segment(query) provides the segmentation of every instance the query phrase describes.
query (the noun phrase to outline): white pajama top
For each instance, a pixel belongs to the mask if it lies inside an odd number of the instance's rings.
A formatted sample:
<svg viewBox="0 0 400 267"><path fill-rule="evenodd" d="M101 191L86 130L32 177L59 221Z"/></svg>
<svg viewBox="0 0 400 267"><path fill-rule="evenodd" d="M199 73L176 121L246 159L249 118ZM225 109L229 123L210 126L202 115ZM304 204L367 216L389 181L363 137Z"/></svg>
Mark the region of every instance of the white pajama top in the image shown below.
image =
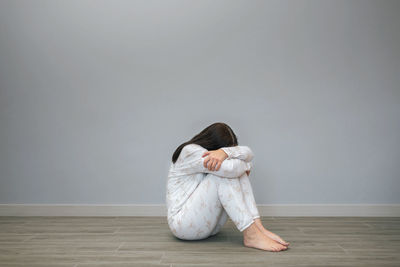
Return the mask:
<svg viewBox="0 0 400 267"><path fill-rule="evenodd" d="M225 151L228 156L222 163L218 171L211 171L203 165L206 158L201 156L208 150L197 144L189 144L184 146L176 162L171 164L168 175L167 184L166 204L168 212L168 220L176 214L178 213L189 197L200 183L207 173L211 173L217 176L228 178L235 178L239 177L245 172L251 169L252 165L251 160L253 159L254 155L251 149L247 146L222 147L221 149Z"/></svg>

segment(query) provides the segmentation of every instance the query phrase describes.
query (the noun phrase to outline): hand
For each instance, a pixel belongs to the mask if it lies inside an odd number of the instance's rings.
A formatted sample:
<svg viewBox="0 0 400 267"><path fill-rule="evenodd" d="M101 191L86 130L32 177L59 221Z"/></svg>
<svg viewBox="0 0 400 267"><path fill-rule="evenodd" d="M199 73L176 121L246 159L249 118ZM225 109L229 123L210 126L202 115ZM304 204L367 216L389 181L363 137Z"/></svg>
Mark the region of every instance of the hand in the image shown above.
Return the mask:
<svg viewBox="0 0 400 267"><path fill-rule="evenodd" d="M202 157L208 156L204 161L204 167L207 168L212 171L217 171L219 170L222 163L228 156L223 149L219 149L218 150L206 151L203 155Z"/></svg>

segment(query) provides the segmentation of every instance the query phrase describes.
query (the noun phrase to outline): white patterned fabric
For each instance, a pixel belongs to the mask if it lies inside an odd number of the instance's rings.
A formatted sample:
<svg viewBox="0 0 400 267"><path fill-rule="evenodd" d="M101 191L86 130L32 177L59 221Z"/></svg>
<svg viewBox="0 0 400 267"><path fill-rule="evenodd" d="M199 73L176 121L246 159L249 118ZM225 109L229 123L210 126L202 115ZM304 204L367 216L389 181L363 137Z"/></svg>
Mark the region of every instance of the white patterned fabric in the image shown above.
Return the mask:
<svg viewBox="0 0 400 267"><path fill-rule="evenodd" d="M171 164L168 176L166 201L168 213L168 225L174 235L180 239L193 240L206 238L217 233L226 222L229 216L239 231L243 231L254 222L254 218L260 218L247 172L252 166L251 161L254 156L250 148L246 146L222 147L229 157L222 162L219 171L211 171L202 165L206 157L201 157L207 150L198 144L189 144L183 148L175 164Z"/></svg>

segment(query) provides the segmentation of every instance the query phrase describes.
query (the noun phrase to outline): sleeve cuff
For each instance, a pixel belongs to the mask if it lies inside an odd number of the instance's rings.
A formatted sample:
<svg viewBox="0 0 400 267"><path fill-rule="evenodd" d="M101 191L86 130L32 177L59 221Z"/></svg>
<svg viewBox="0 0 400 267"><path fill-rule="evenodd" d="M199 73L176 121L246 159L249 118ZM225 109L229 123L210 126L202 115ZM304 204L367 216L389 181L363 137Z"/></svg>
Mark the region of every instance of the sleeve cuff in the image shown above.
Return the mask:
<svg viewBox="0 0 400 267"><path fill-rule="evenodd" d="M223 147L221 148L228 156L229 157L226 159L231 159L232 158L232 154L231 150L227 147Z"/></svg>

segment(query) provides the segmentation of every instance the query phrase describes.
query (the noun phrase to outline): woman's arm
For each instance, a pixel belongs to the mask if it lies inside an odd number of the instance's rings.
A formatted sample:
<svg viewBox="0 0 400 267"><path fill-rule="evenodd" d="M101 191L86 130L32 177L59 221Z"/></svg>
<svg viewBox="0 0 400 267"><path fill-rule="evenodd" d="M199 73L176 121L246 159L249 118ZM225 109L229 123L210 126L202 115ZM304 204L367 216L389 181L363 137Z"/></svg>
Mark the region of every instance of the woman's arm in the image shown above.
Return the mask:
<svg viewBox="0 0 400 267"><path fill-rule="evenodd" d="M228 157L227 159L231 159L234 158L243 160L247 162L249 162L254 158L254 154L250 148L251 147L245 146L235 146L231 147L223 147L220 149L224 150Z"/></svg>
<svg viewBox="0 0 400 267"><path fill-rule="evenodd" d="M179 164L175 165L175 171L188 175L196 173L211 173L218 176L222 177L231 178L236 178L241 176L245 172L251 169L252 165L251 162L247 162L243 160L237 158L225 159L222 163L218 171L212 171L205 167L204 166L204 160L207 158L201 156L208 150L196 144L189 144L184 147L181 152L182 159Z"/></svg>

